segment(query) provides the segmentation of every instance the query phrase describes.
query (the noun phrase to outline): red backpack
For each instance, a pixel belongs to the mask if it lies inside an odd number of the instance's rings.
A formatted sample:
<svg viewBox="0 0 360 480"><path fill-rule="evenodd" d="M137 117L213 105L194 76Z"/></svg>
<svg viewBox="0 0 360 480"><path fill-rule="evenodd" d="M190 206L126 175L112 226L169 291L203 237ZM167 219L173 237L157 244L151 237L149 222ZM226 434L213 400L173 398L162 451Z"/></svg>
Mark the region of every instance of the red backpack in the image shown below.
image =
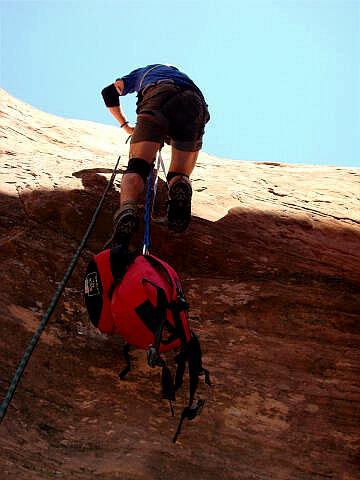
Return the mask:
<svg viewBox="0 0 360 480"><path fill-rule="evenodd" d="M209 373L202 365L202 355L199 340L189 327L188 314L188 307L178 274L169 264L152 255L132 255L120 245L97 254L89 264L85 279L85 301L90 319L101 332L120 335L125 341L124 355L128 365L118 376L123 380L131 367L129 351L131 346L147 350L148 363L151 367L162 366L162 396L169 400L172 414L174 414L171 402L175 400L175 393L182 386L186 365L188 364L190 392L188 405L183 410L177 431L173 440L175 442L180 432L183 420L187 418L191 420L201 412L204 402L200 398L194 405L194 398L200 375L205 375L205 382L210 385ZM174 378L161 353L176 350L175 362L177 366Z"/></svg>

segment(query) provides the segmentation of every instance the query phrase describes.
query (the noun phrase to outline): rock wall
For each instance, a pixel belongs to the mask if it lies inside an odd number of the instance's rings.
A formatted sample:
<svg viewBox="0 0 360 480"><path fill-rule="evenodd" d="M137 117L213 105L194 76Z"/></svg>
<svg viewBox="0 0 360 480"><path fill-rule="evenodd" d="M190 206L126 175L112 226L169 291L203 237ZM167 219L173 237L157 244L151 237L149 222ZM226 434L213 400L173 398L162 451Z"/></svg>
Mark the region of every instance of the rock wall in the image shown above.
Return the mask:
<svg viewBox="0 0 360 480"><path fill-rule="evenodd" d="M359 297L360 285L360 169L225 160L202 153L192 176L194 195L192 224L184 236L172 235L163 224L153 224L151 251L175 266L182 277L189 302L191 325L201 338L205 364L212 372L213 388L201 386L200 393L207 400L200 418L186 424L176 446L171 441L180 411L186 400L186 388L178 398L174 419L160 395L159 372L147 367L144 352L134 351L135 366L123 383L117 378L124 361L121 353L122 339L102 336L89 323L81 295L84 272L91 255L100 250L111 229L111 217L117 206L121 174L127 163L127 145L120 129L87 122L64 119L41 112L1 91L0 235L0 326L0 394L4 396L18 363L52 297L86 229L120 153L121 168L91 238L30 361L0 429L0 465L5 479L192 479L291 480L328 479L354 480L360 477ZM170 152L164 148L164 160L168 165Z"/></svg>

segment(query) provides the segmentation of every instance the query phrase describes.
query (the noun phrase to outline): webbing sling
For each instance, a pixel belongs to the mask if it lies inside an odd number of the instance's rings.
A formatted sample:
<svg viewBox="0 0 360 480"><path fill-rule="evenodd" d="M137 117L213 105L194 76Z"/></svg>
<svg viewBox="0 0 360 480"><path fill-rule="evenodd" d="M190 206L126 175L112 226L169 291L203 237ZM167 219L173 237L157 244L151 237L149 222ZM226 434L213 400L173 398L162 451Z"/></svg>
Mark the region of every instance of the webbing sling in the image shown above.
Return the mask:
<svg viewBox="0 0 360 480"><path fill-rule="evenodd" d="M150 230L152 214L154 208L156 197L158 185L159 173L160 167L163 171L164 175L166 179L166 172L164 163L162 157L161 148L159 149L155 166L153 163L147 180L147 187L145 204L144 223L144 236L142 252L144 256L145 255L149 254L149 250L151 245ZM167 184L168 186L167 179L165 180Z"/></svg>
<svg viewBox="0 0 360 480"><path fill-rule="evenodd" d="M140 81L138 90L141 91L143 82L145 78L150 72L159 67L163 66L162 64L158 64L148 69L143 75Z"/></svg>

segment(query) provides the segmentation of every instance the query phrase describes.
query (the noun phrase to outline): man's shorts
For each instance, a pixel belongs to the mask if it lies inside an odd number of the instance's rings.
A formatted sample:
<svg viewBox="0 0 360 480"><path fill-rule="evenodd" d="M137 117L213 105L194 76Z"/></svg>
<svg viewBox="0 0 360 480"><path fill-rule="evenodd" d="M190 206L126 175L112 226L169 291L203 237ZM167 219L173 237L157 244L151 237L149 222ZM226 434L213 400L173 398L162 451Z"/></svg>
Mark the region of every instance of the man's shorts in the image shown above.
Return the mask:
<svg viewBox="0 0 360 480"><path fill-rule="evenodd" d="M173 83L167 83L163 82L156 85L146 88L143 95L140 93L137 105L137 122L131 139L131 143L136 143L144 141L149 141L161 143L170 138L172 146L179 150L186 151L199 151L202 146L202 141L205 124L209 121L210 117L206 104L199 94L194 90L178 86Z"/></svg>

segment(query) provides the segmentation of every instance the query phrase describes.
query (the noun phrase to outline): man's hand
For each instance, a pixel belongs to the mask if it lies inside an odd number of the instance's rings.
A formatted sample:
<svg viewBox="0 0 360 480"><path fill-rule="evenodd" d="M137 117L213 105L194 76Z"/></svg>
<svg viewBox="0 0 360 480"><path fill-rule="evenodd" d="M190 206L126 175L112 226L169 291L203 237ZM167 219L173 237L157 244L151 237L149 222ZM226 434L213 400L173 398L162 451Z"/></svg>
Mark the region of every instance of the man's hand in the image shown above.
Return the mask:
<svg viewBox="0 0 360 480"><path fill-rule="evenodd" d="M132 135L134 130L134 127L129 124L127 124L123 126L123 129L128 135Z"/></svg>
<svg viewBox="0 0 360 480"><path fill-rule="evenodd" d="M129 125L122 110L121 106L117 106L113 107L107 107L110 112L118 122L119 124L122 128L128 135L132 135L134 128L133 126Z"/></svg>

